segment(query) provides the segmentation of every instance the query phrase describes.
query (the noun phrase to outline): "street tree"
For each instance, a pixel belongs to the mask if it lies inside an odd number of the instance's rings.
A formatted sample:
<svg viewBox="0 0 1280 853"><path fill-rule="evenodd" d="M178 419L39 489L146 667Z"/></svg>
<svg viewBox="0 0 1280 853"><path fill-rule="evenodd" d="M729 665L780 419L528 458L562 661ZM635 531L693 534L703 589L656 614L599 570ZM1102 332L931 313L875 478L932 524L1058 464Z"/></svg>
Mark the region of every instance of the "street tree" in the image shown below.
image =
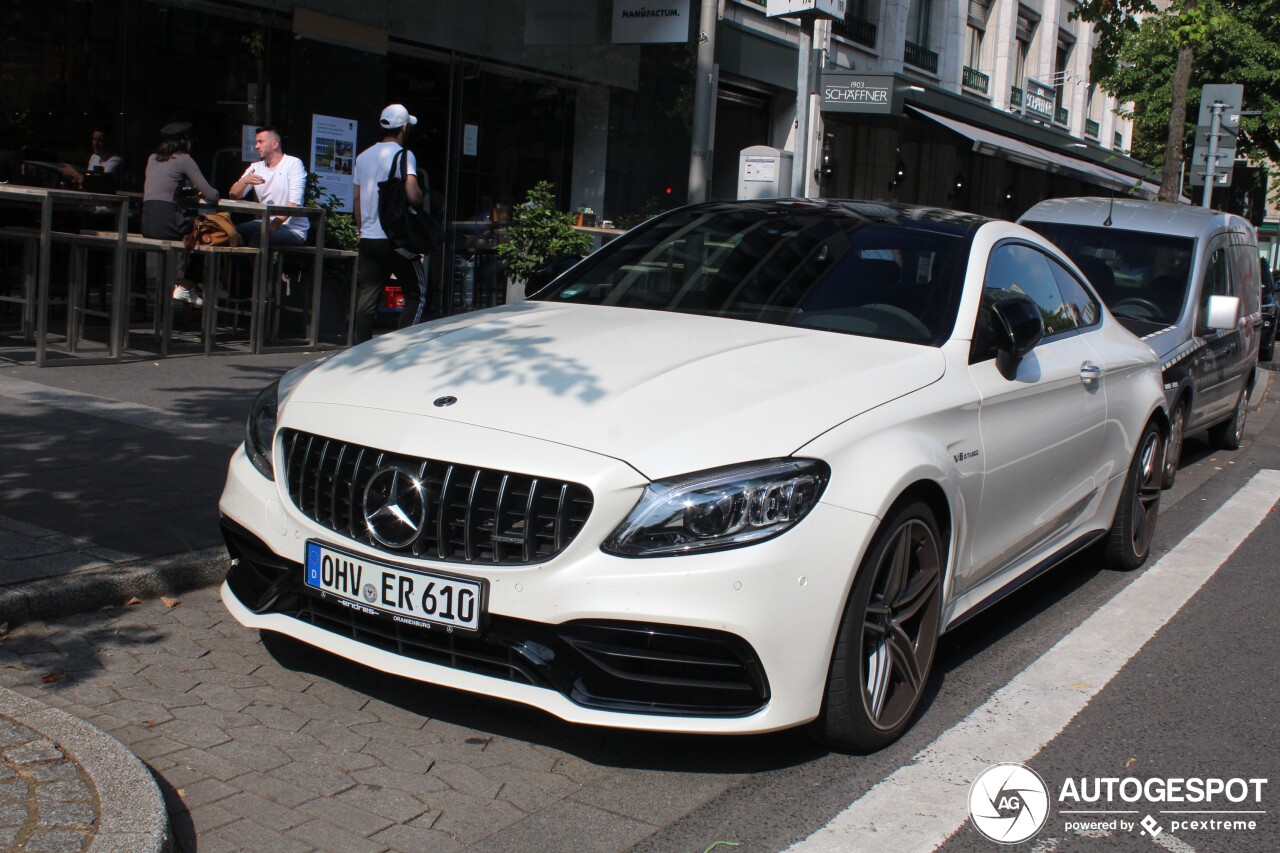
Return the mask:
<svg viewBox="0 0 1280 853"><path fill-rule="evenodd" d="M1084 0L1070 15L1091 24L1100 35L1091 70L1109 91L1120 94L1105 83L1108 69L1117 69L1125 47L1141 30L1143 24L1154 20L1171 26L1176 38L1176 59L1170 81L1170 111L1158 198L1165 201L1177 201L1181 191L1180 181L1185 131L1187 96L1196 46L1196 36L1201 33L1196 24L1204 18L1201 0L1174 0L1166 11L1162 11L1150 0Z"/></svg>
<svg viewBox="0 0 1280 853"><path fill-rule="evenodd" d="M1260 113L1242 119L1238 151L1258 161L1280 162L1280 14L1280 0L1179 0L1162 12L1147 0L1084 0L1078 17L1093 23L1100 36L1091 71L1101 86L1122 100L1135 102L1133 155L1147 161L1162 159L1161 200L1178 199L1182 161L1194 138L1187 130L1187 110L1199 108L1199 90L1191 83L1243 83L1247 102L1240 106Z"/></svg>

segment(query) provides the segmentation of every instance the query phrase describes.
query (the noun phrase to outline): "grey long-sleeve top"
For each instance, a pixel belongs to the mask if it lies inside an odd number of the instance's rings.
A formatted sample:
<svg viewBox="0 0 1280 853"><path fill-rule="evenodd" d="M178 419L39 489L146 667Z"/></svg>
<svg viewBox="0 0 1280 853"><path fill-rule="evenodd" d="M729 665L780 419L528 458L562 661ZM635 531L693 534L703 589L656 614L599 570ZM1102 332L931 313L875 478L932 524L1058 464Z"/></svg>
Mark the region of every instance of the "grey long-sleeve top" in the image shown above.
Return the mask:
<svg viewBox="0 0 1280 853"><path fill-rule="evenodd" d="M204 197L207 201L217 202L221 195L207 182L195 161L187 153L179 153L164 161L158 161L153 153L149 158L146 166L143 201L176 202L177 193L185 180L190 182Z"/></svg>

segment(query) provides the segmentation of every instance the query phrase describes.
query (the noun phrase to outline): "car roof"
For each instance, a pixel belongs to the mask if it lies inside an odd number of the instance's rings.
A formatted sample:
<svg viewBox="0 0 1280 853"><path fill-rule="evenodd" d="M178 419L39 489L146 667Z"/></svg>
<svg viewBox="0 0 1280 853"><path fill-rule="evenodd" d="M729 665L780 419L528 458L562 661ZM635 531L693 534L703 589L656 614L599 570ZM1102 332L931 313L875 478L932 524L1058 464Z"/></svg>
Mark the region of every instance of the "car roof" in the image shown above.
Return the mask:
<svg viewBox="0 0 1280 853"><path fill-rule="evenodd" d="M1053 199L1040 202L1025 212L1018 221L1044 221L1063 224L1109 226L1121 230L1152 232L1195 238L1207 236L1225 228L1245 233L1252 242L1256 242L1256 233L1248 221L1237 215L1196 206L1124 198L1081 197Z"/></svg>
<svg viewBox="0 0 1280 853"><path fill-rule="evenodd" d="M693 205L680 209L685 210L711 209L718 210L751 209L781 214L790 213L822 213L837 216L845 216L868 222L903 225L920 224L951 233L972 231L985 224L996 220L970 213L931 206L899 203L845 199L790 199L731 200L716 201Z"/></svg>

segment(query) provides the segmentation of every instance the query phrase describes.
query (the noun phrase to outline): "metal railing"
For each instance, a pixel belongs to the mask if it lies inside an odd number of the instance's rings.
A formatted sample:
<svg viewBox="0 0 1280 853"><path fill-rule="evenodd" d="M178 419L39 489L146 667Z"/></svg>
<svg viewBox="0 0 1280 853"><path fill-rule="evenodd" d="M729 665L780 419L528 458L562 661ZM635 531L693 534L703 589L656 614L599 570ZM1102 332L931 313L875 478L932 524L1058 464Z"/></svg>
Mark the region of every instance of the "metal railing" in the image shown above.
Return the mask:
<svg viewBox="0 0 1280 853"><path fill-rule="evenodd" d="M904 61L913 66L936 74L938 69L938 53L906 40L904 44Z"/></svg>
<svg viewBox="0 0 1280 853"><path fill-rule="evenodd" d="M1010 95L1010 106L1014 108L1021 108L1023 99L1023 90L1019 87L1015 86L1011 86Z"/></svg>
<svg viewBox="0 0 1280 853"><path fill-rule="evenodd" d="M836 20L832 21L832 33L862 45L873 48L875 47L878 28L876 24L869 21L856 19Z"/></svg>
<svg viewBox="0 0 1280 853"><path fill-rule="evenodd" d="M1055 107L1054 122L1058 124L1065 125L1069 124L1069 110L1064 107Z"/></svg>
<svg viewBox="0 0 1280 853"><path fill-rule="evenodd" d="M962 76L962 83L964 87L984 94L988 94L990 79L988 75L968 66L964 66Z"/></svg>
<svg viewBox="0 0 1280 853"><path fill-rule="evenodd" d="M1100 131L1100 125L1098 121L1091 119L1086 119L1085 126L1085 132L1086 136L1096 139L1098 138Z"/></svg>

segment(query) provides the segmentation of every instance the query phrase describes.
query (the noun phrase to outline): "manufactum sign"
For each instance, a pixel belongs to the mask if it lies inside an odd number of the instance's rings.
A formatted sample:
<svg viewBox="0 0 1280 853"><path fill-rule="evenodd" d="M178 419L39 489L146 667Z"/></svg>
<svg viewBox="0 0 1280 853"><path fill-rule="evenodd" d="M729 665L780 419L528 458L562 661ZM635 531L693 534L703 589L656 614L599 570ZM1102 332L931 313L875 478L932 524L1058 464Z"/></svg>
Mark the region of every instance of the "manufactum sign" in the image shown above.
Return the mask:
<svg viewBox="0 0 1280 853"><path fill-rule="evenodd" d="M847 112L881 114L894 114L899 111L896 107L894 93L894 77L890 75L827 73L822 76L822 109L826 112Z"/></svg>

